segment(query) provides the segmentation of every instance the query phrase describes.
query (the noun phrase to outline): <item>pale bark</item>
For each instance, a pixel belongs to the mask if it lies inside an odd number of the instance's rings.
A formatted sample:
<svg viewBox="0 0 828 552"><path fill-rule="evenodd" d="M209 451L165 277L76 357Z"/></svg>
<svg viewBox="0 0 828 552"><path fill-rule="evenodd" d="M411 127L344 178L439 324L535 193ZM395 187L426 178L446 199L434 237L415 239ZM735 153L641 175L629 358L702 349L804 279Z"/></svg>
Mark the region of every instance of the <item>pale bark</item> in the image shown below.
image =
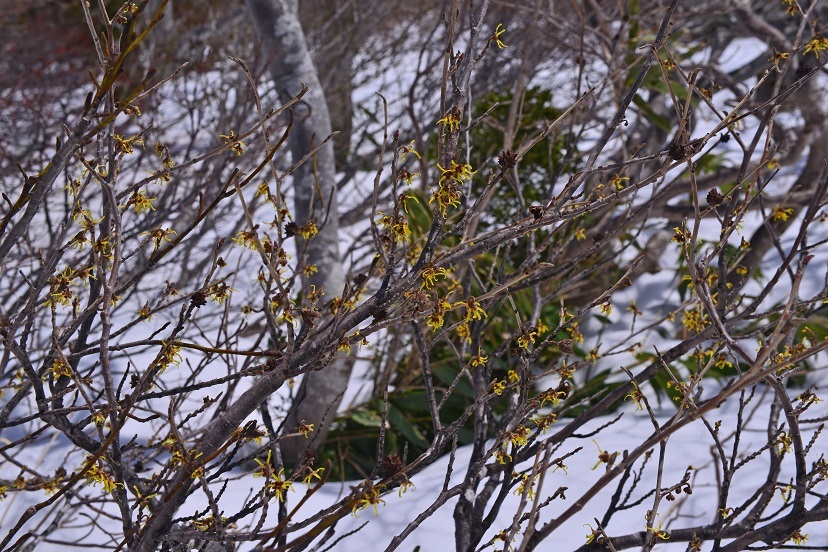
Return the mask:
<svg viewBox="0 0 828 552"><path fill-rule="evenodd" d="M294 159L299 160L332 133L328 105L299 20L297 0L248 0L248 6L274 81L284 102L296 95L304 82L309 89L294 112L295 120L289 136L289 146ZM318 271L306 284L324 287L327 299L342 295L345 279L338 246L338 218L333 144L328 142L318 150L313 160L304 164L294 173L295 220L300 226L312 218L320 228L317 236L299 247L307 246L306 264L317 265ZM288 430L303 420L316 428L315 444L322 441L347 385L352 365L348 359L337 357L324 370L306 374L285 425ZM308 443L303 438L293 438L282 442L283 459L287 465L295 464Z"/></svg>

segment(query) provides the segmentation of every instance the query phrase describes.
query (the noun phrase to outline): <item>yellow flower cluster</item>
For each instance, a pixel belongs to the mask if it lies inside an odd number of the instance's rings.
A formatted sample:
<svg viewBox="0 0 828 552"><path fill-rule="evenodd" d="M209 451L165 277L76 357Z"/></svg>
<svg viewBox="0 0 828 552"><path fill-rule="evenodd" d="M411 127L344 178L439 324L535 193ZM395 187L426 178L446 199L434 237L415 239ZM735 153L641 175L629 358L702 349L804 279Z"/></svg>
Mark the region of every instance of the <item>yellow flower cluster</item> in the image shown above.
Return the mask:
<svg viewBox="0 0 828 552"><path fill-rule="evenodd" d="M446 278L451 270L441 267L435 267L431 266L424 269L421 275L422 280L421 289L430 289L437 282L438 278Z"/></svg>
<svg viewBox="0 0 828 552"><path fill-rule="evenodd" d="M814 54L816 58L819 58L819 53L823 50L828 49L828 38L821 34L819 34L810 40L805 46L802 52L806 54L810 52Z"/></svg>
<svg viewBox="0 0 828 552"><path fill-rule="evenodd" d="M380 504L385 505L386 503L380 496L380 490L369 483L367 488L362 493L354 502L352 509L352 513L354 517L358 517L358 512L367 509L368 507L372 507L376 516L378 516L378 505Z"/></svg>
<svg viewBox="0 0 828 552"><path fill-rule="evenodd" d="M282 469L276 474L271 463L271 452L269 449L266 460L254 459L259 466L258 470L253 477L264 477L267 481L265 485L265 492L272 496L280 502L285 502L285 492L293 490L293 481L284 478L284 469Z"/></svg>
<svg viewBox="0 0 828 552"><path fill-rule="evenodd" d="M445 216L449 207L455 208L459 206L462 194L458 186L465 181L470 180L476 172L472 170L471 166L467 164L459 164L452 159L450 167L445 168L438 164L437 166L441 173L437 189L433 191L433 195L429 202L431 203L436 202L441 214Z"/></svg>
<svg viewBox="0 0 828 552"><path fill-rule="evenodd" d="M385 229L396 242L401 243L409 239L411 233L407 219L401 215L386 215L379 212L380 218L379 224Z"/></svg>

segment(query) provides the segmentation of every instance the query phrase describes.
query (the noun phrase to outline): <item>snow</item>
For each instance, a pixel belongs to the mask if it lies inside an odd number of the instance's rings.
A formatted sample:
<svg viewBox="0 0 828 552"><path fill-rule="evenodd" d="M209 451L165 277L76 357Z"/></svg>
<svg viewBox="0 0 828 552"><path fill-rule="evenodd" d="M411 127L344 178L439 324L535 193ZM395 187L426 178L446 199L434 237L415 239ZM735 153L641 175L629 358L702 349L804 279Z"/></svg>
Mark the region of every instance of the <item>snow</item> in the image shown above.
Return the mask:
<svg viewBox="0 0 828 552"><path fill-rule="evenodd" d="M616 419L616 412L595 419L578 431L583 436L566 440L555 455L559 456L584 447L565 461L566 469L552 469L546 474L541 496L549 496L562 486L567 487L566 499L556 499L542 512L541 521L552 520L570 507L604 475L604 465L595 466L601 449L610 453L630 450L652 433L650 416L627 403L619 420L594 436L588 434ZM717 466L713 436L703 423L688 424L668 439L664 461L665 486L674 485L692 465L691 495L681 494L673 503L662 503L655 529L666 530L711 523L723 514L718 511ZM335 544L334 551L359 552L382 550L434 501L444 486L449 459L447 455L410 479L416 487L399 497L396 489L384 495L376 516L370 508L343 518L336 526L336 535L359 532ZM587 330L588 348L600 342L602 352L629 341L630 329L624 308L634 300L645 313L637 320L637 329L658 321L681 305L672 271L640 276L631 288L617 292L612 299L616 312L606 328L588 316L581 327ZM584 544L597 518L603 518L617 479L563 524L538 550L573 550ZM36 440L16 455L16 460L46 474L63 465L70 472L83 464L84 455L75 451L61 435ZM454 548L453 508L457 499L451 499L426 520L404 542L399 550L449 550ZM743 433L739 451L740 458L748 456L767 442L768 418L773 397L766 386L760 386L747 411L755 412ZM390 98L404 97L412 78L407 66L417 66L413 55L383 76L384 80L369 84L355 93L355 103L364 106L376 101L373 91L381 90ZM765 450L736 474L726 507L736 507L756 490L756 479L767 473L769 452ZM359 481L329 482L309 497L293 521L299 522L330 506L348 494ZM262 487L262 480L238 469L218 503L232 514ZM638 505L615 515L605 529L612 536L646 530L645 515L654 500L649 496ZM10 493L0 513L0 535L4 533L24 510L49 496L41 493ZM799 297L812 297L824 287L828 261L824 250L818 251L803 279ZM711 426L721 420L720 436L732 435L739 406L736 396L706 417ZM521 499L510 491L483 543L510 526ZM364 395L369 363L358 361L353 379L342 406L354 405ZM636 337L644 351L652 352L654 345L663 351L675 344L653 328ZM123 432L144 441L164 437L157 426L129 421ZM655 485L658 448L642 474L642 481L632 493L633 501ZM471 447L457 449L449 487L462 481L471 456ZM783 489L794 473L793 457L786 455L779 480L780 490L769 509L783 505ZM164 383L169 386L183 382L190 373L187 363L191 356L183 350L181 367L170 367ZM635 367L637 362L631 354L616 354L601 360L597 368ZM828 524L805 526L811 545L828 545ZM823 385L828 381L826 354L816 358L817 371L808 375L809 381ZM745 52L757 49L756 44L744 41L722 56L743 64ZM3 430L3 445L37 428L34 423ZM657 424L667 425L675 412L674 404L654 405ZM183 516L208 505L202 493L196 493L180 511ZM192 394L191 401L179 409L180 418L198 408L198 401L213 393L206 390ZM374 172L366 171L357 176L354 189L370 193ZM715 241L720 229L713 220L701 224L699 237ZM252 253L234 249L225 256L231 266L242 266ZM133 330L130 340L142 339L166 321L161 316L154 324ZM186 110L167 105L161 109L159 118L185 118ZM62 530L61 538L88 538L86 526ZM828 415L826 403L816 403L807 412L807 418L816 419ZM296 482L296 491L288 494L288 510L295 506L306 492L304 486ZM116 533L119 529L116 517L100 516L95 523ZM785 298L788 285L783 285L763 302L766 307ZM247 292L254 283L241 273L230 284ZM195 130L199 134L194 147L207 149L215 137ZM763 222L760 213L747 216L745 234ZM37 550L71 550L70 545L40 542ZM782 172L771 185L784 190L793 174ZM678 264L677 246L665 253L665 267ZM347 230L352 239L368 231L366 221ZM684 550L686 543L659 543L657 550ZM811 237L812 242L828 236L828 224L815 225L818 235ZM765 275L777 264L776 251L765 259ZM707 397L719 390L722 384L705 381ZM16 466L0 466L0 477L18 473ZM259 519L246 518L238 522L239 530L247 529ZM783 248L791 245L796 226L782 238ZM237 91L228 90L226 110L235 104ZM275 526L275 508L272 503L265 527ZM287 387L272 398L274 404L287 400ZM169 399L159 399L150 405L163 412ZM399 116L405 106L392 104L392 120ZM550 435L568 422L563 418L548 430ZM187 85L180 85L178 102L189 94ZM128 359L143 364L147 356L138 353ZM803 437L807 442L816 424L808 424ZM237 394L253 384L249 378L240 383ZM105 533L99 530L88 540L101 542ZM174 143L177 137L175 127L164 140ZM120 359L115 370L120 376L127 363ZM26 528L35 528L48 517L37 518ZM360 194L352 193L342 199L354 201ZM242 543L240 550L251 550L254 544ZM223 481L213 484L214 494L222 487ZM116 543L102 542L103 549L113 548ZM758 283L748 288L749 293L759 291ZM734 444L730 440L724 447L729 454ZM825 450L823 441L817 441L816 450ZM253 341L240 339L240 349ZM614 380L626 378L619 369ZM522 471L532 467L529 463L517 467ZM121 323L120 311L116 310L116 323ZM792 398L804 390L791 391Z"/></svg>
<svg viewBox="0 0 828 552"><path fill-rule="evenodd" d="M714 522L717 515L717 463L713 456L714 442L709 431L701 423L691 423L669 438L665 460L665 487L678 483L687 469L691 469L692 495L680 494L675 502L663 503L656 528L664 531ZM415 486L400 497L396 490L384 495L376 516L370 508L344 518L336 525L336 536L360 529L358 533L339 542L334 549L343 552L384 551L388 545L419 513L430 506L443 487L448 459L444 458L411 479ZM568 508L604 474L603 464L593 469L597 461L598 447L611 453L624 451L650 434L652 427L649 415L626 408L619 421L595 436L568 440L556 455L583 446L581 451L565 461L566 469L549 470L541 493L548 496L561 486L567 487L565 500L558 499L548 507L541 519L546 522ZM609 504L615 481L594 499L584 504L584 509L563 524L538 550L573 550L584 544L597 518L602 518ZM399 550L453 550L454 535L453 512L455 500L450 500L427 519L405 540ZM746 412L756 411L743 433L739 458L743 457L767 442L767 420L772 394L760 388ZM753 493L757 477L764 477L768 467L767 454L763 454L738 471L732 485L727 507L735 507ZM348 494L359 482L328 482L309 498L294 521L299 521L329 507ZM613 536L645 530L644 515L653 502L650 496L636 507L617 513L605 528ZM227 487L220 502L232 512L256 493L262 481L243 474ZM521 498L511 492L504 502L494 524L484 539L484 543L510 525ZM739 402L730 400L707 418L711 426L721 419L720 435L727 436L733 431ZM468 446L457 449L450 486L460 482L472 452ZM783 505L782 489L794 474L792 454L783 461L778 494L768 510ZM633 502L654 485L656 451L643 473L642 483L632 494ZM810 524L803 529L812 545L828 542L828 525ZM579 432L586 435L615 418L609 415L592 421ZM297 482L295 492L287 493L289 510L303 497L305 487ZM821 403L807 411L809 419L828 414L828 409ZM184 510L207 507L204 498L196 494ZM656 550L685 550L686 543L664 543L657 545ZM673 413L665 409L657 413L656 421L663 426ZM69 550L44 544L39 550ZM242 544L239 550L252 550L253 544ZM725 449L729 454L732 443L725 442ZM29 505L17 503L15 511ZM275 524L273 512L268 523ZM215 493L222 484L214 484ZM702 550L711 549L708 542Z"/></svg>

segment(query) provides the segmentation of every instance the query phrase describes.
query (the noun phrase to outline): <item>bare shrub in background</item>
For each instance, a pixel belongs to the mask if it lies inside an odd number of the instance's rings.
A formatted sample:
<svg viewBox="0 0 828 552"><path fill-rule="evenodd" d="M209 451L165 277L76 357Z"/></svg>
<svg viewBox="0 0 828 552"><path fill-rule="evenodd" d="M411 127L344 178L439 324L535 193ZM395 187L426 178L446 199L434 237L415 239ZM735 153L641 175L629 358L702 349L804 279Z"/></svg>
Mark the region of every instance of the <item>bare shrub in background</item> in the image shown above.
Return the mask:
<svg viewBox="0 0 828 552"><path fill-rule="evenodd" d="M92 544L114 550L320 550L360 536L337 531L338 521L367 509L381 512L385 494L408 491L421 471L442 459L446 482L383 549L394 550L427 518L452 507L457 551L543 549L567 521L585 510L594 521L583 549L651 548L667 540L693 550L806 545L805 523L828 519L820 399L812 382L826 362L826 115L822 100L825 10L816 3L546 3L425 3L412 13L404 4L326 1L248 0L245 11L218 3L54 3L6 10L5 28L25 45L37 20L83 45L52 59L36 47L5 46L2 64L31 73L4 80L2 184L0 322L2 380L0 497L3 551ZM693 467L677 472L664 468L671 437L692 424L706 427L716 490L707 519L682 518L682 505L701 481ZM332 480L359 479L344 496L313 512L295 488L305 482L309 498ZM602 450L600 442L632 408L645 412L623 451ZM574 492L565 485L567 466L597 462L591 485ZM356 362L368 369L360 404L340 408ZM730 62L733 48L751 36L767 42L767 49L741 65ZM393 87L401 97L360 94L394 71L407 76ZM733 481L755 469L751 496L732 495ZM664 302L652 302L646 291L661 270ZM643 512L639 528L614 521L636 507ZM761 444L743 438L749 424L766 424ZM729 427L713 414L724 405L737 414ZM592 508L597 495L610 498L606 511Z"/></svg>

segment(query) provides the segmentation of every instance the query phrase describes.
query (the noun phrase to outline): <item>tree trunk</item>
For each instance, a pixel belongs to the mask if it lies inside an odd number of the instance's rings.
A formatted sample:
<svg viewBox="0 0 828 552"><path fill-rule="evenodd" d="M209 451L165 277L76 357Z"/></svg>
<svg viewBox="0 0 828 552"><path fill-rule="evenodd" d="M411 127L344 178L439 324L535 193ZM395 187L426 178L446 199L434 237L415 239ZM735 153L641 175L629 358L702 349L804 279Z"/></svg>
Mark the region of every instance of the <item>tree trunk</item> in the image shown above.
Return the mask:
<svg viewBox="0 0 828 552"><path fill-rule="evenodd" d="M331 134L331 122L326 99L299 20L297 0L246 0L274 81L283 102L296 95L304 82L308 90L294 111L295 120L288 139L293 159L298 160ZM345 278L338 247L338 218L333 144L329 142L315 153L315 159L305 163L293 174L295 199L294 219L300 226L313 219L319 228L319 234L299 247L306 247L308 265L317 265L318 271L305 284L324 288L328 300L343 293ZM352 361L338 356L324 371L306 374L285 426L289 430L302 420L315 426L314 443L322 442L349 380ZM286 439L282 444L283 458L286 465L294 465L308 444L304 437Z"/></svg>
<svg viewBox="0 0 828 552"><path fill-rule="evenodd" d="M337 171L342 172L347 170L351 136L353 131L352 122L353 109L352 96L354 85L353 62L360 45L375 28L366 28L365 22L358 22L355 17L356 11L362 8L352 0L302 0L299 6L300 21L304 28L309 39L311 51L321 85L326 97L332 128L339 133L333 139L335 160ZM322 39L313 40L314 32Z"/></svg>

